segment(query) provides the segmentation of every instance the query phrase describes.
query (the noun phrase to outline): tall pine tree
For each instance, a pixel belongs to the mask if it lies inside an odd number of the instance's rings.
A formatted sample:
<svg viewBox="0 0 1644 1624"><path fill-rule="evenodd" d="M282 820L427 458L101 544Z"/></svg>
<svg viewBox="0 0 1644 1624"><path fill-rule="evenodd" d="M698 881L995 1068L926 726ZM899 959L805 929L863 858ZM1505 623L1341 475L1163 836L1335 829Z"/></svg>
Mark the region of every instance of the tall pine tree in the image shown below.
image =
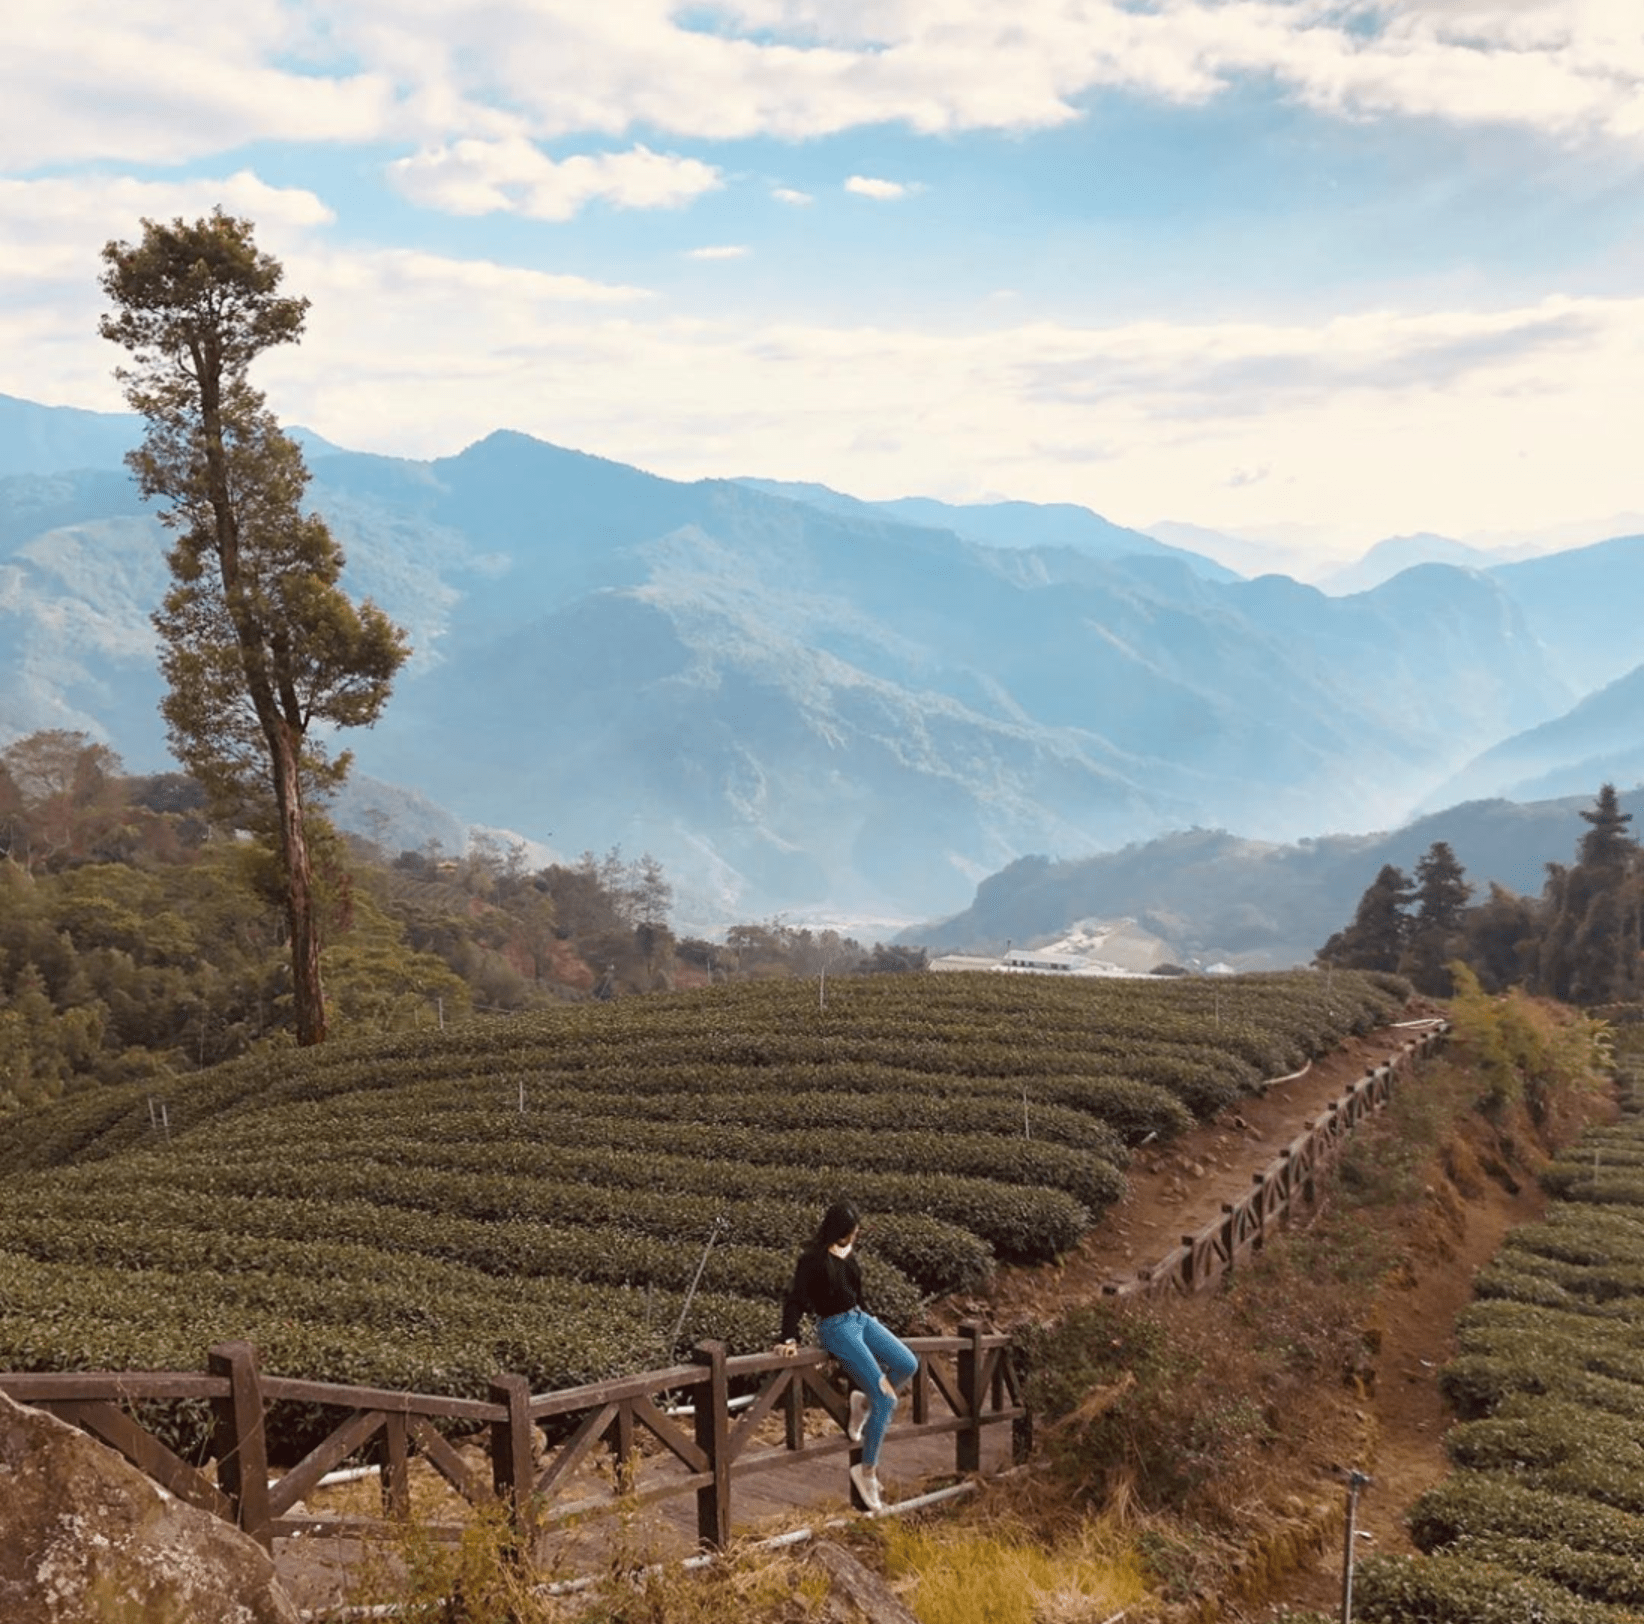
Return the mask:
<svg viewBox="0 0 1644 1624"><path fill-rule="evenodd" d="M1415 892L1416 914L1409 924L1406 947L1400 968L1419 990L1432 996L1449 997L1453 989L1448 965L1461 948L1465 909L1473 888L1464 879L1464 871L1448 843L1437 840L1417 863Z"/></svg>
<svg viewBox="0 0 1644 1624"><path fill-rule="evenodd" d="M1622 812L1614 785L1604 784L1593 807L1579 814L1590 827L1580 841L1576 863L1567 869L1551 864L1543 902L1546 924L1539 955L1537 990L1566 1001L1587 1006L1638 998L1641 988L1641 891L1644 887L1638 844L1627 829L1633 815Z"/></svg>
<svg viewBox="0 0 1644 1624"><path fill-rule="evenodd" d="M402 632L368 600L356 606L340 588L343 553L321 518L300 508L308 476L299 446L281 430L247 375L251 362L267 349L300 339L308 301L279 295L283 267L254 244L251 224L218 211L193 223L144 221L139 243L108 242L101 285L113 304L99 330L129 353L134 364L118 371L128 402L148 423L142 445L127 458L144 496L161 499L161 520L177 537L168 557L173 583L155 620L168 690L161 706L177 758L207 787L220 811L268 829L279 855L291 950L296 1034L300 1044L320 1042L325 1034L319 926L304 801L341 780L349 758L330 759L311 728L368 725L377 718L408 650Z"/></svg>
<svg viewBox="0 0 1644 1624"><path fill-rule="evenodd" d="M1394 865L1385 865L1361 897L1352 922L1342 931L1335 933L1317 953L1314 962L1344 968L1396 971L1401 963L1410 924L1405 911L1414 894L1408 877Z"/></svg>

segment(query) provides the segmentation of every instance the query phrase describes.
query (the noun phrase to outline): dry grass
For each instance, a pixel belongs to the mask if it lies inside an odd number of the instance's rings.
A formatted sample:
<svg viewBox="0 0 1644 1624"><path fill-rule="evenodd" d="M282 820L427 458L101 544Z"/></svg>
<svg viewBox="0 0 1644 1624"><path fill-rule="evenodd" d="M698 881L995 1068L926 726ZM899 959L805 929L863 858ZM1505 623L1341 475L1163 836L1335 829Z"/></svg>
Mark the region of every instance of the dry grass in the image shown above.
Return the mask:
<svg viewBox="0 0 1644 1624"><path fill-rule="evenodd" d="M890 1524L883 1534L886 1571L922 1624L1087 1624L1130 1609L1147 1597L1148 1583L1142 1560L1128 1532L1114 1519L1083 1518L1049 1541L1030 1522L996 1515L990 1522Z"/></svg>

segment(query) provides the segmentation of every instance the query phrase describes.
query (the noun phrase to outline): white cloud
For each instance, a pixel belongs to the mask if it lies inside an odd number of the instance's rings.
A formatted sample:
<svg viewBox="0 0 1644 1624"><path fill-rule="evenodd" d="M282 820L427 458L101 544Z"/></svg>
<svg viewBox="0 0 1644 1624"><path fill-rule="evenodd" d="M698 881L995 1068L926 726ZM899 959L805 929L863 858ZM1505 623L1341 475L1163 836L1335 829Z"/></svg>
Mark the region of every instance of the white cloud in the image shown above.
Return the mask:
<svg viewBox="0 0 1644 1624"><path fill-rule="evenodd" d="M772 190L771 195L773 199L791 206L806 206L813 202L812 195L795 189L784 187L779 187Z"/></svg>
<svg viewBox="0 0 1644 1624"><path fill-rule="evenodd" d="M907 184L891 181L886 179L853 175L844 182L844 189L849 193L883 201L898 200L907 196L911 189Z"/></svg>
<svg viewBox="0 0 1644 1624"><path fill-rule="evenodd" d="M348 14L388 61L406 64L451 107L506 106L540 136L655 126L682 136L727 139L763 134L800 138L895 121L927 134L975 128L1024 129L1068 122L1088 94L1115 87L1177 102L1202 101L1253 75L1269 77L1306 102L1350 116L1401 114L1530 125L1566 134L1637 135L1644 126L1644 38L1631 0L1380 0L1167 0L1141 7L1124 0L1016 0L1008 9L991 0L745 0L713 6L714 27L683 26L666 0L615 0L594 9L574 0L495 0L480 28L472 15L425 0L355 0ZM576 74L544 73L541 63L574 60Z"/></svg>
<svg viewBox="0 0 1644 1624"><path fill-rule="evenodd" d="M684 479L744 472L823 481L869 497L923 492L960 500L1002 490L1030 500L1080 502L1134 524L1168 513L1235 530L1282 520L1335 523L1363 541L1416 528L1461 531L1553 523L1575 512L1637 507L1636 378L1644 353L1644 299L1548 299L1507 311L1383 312L1304 323L1132 322L1107 328L1005 318L988 332L683 318L659 303L566 302L559 287L533 273L435 258L311 254L291 262L293 286L315 298L305 344L268 357L261 374L277 411L347 445L402 454L442 454L504 425ZM0 391L27 394L44 358L54 361L85 334L40 338L23 319L0 331Z"/></svg>
<svg viewBox="0 0 1644 1624"><path fill-rule="evenodd" d="M303 12L277 0L240 0L231 8L202 8L186 0L139 0L115 5L103 0L50 0L50 5L12 5L0 18L0 169L16 172L50 164L107 158L125 162L167 163L231 149L253 140L365 141L381 136L396 121L394 88L387 76L372 66L330 64L330 71L298 71L292 64L309 46Z"/></svg>
<svg viewBox="0 0 1644 1624"><path fill-rule="evenodd" d="M488 141L468 139L399 160L389 166L390 179L403 194L418 204L464 215L514 211L536 219L567 221L589 203L599 199L624 208L677 208L724 184L718 169L698 160L656 153L639 144L627 152L579 155L555 161L523 137Z"/></svg>
<svg viewBox="0 0 1644 1624"><path fill-rule="evenodd" d="M647 290L475 259L455 259L408 249L348 249L329 241L334 214L322 200L306 190L270 186L248 170L222 178L159 182L102 176L0 181L0 213L8 227L0 242L0 391L58 403L114 408L120 400L111 376L117 353L95 336L102 305L99 250L111 238L136 240L143 218L197 217L220 205L255 222L258 245L283 260L288 290L313 300L306 340L293 354L299 374L337 338L338 321L374 335L378 364L396 376L394 330L459 333L462 306L493 304L527 323L570 307L633 305L651 297ZM506 344L505 334L489 332L489 340Z"/></svg>
<svg viewBox="0 0 1644 1624"><path fill-rule="evenodd" d="M0 215L7 227L0 239L0 275L9 284L56 282L93 288L100 269L98 254L105 241L139 236L142 219L203 215L220 205L230 213L254 219L264 243L282 251L335 218L331 209L311 191L270 186L250 171L240 171L221 179L155 182L112 176L24 181L0 179Z"/></svg>
<svg viewBox="0 0 1644 1624"><path fill-rule="evenodd" d="M995 304L985 329L965 331L938 322L852 327L733 311L720 319L688 318L644 290L482 259L342 243L325 200L242 171L223 179L164 183L100 176L0 183L0 393L113 407L113 349L96 338L98 249L109 236L135 236L140 218L202 213L218 202L257 221L259 241L284 259L291 289L314 300L305 343L270 356L258 373L277 412L348 446L433 455L506 425L685 478L747 471L823 481L870 496L923 491L956 499L1001 490L1031 499L1082 502L1134 523L1171 514L1229 528L1343 516L1367 538L1421 528L1458 532L1551 524L1576 511L1622 511L1639 506L1635 382L1644 363L1644 298L1554 297L1480 311L1452 303L1304 320L1067 322Z"/></svg>
<svg viewBox="0 0 1644 1624"><path fill-rule="evenodd" d="M710 30L668 0L488 0L483 9L435 0L246 0L214 12L188 0L57 0L8 8L0 25L0 168L17 172L84 160L166 163L220 153L257 140L352 143L399 141L417 149L400 179L446 207L554 212L647 184L596 169L597 180L529 153L530 141L658 129L677 139L804 138L895 122L922 133L1043 128L1072 121L1090 95L1116 89L1180 103L1208 100L1235 84L1264 79L1300 101L1345 117L1422 116L1469 124L1517 124L1568 137L1644 138L1644 40L1635 0L1094 0L737 0L715 6ZM652 175L663 197L686 201L702 176Z"/></svg>
<svg viewBox="0 0 1644 1624"><path fill-rule="evenodd" d="M750 251L747 246L726 244L699 247L685 251L685 257L697 260L712 261L734 260L746 257Z"/></svg>

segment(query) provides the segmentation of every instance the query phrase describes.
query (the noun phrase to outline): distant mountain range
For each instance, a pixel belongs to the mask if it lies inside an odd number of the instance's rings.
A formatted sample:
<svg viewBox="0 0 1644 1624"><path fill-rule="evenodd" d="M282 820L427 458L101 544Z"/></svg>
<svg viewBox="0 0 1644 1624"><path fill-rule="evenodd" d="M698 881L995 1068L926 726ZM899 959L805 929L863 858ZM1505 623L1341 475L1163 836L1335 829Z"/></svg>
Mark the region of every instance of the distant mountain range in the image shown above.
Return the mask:
<svg viewBox="0 0 1644 1624"><path fill-rule="evenodd" d="M781 912L912 918L953 913L984 879L1029 853L1074 860L1199 824L1269 842L1390 826L1441 785L1495 770L1473 760L1507 740L1535 736L1538 775L1589 744L1575 717L1590 694L1644 666L1643 537L1481 570L1428 562L1345 598L1272 575L1249 581L1197 554L1068 506L865 503L818 487L716 479L683 484L505 431L432 463L348 453L308 435L313 499L348 551L350 589L371 595L410 631L416 651L378 728L351 739L362 774L411 794L356 785L346 810L415 845L440 817L515 829L566 853L612 845L659 856L675 880L689 929ZM165 765L149 614L165 586L160 531L117 462L136 434L132 419L0 402L0 740L45 726L82 728L113 743L135 770Z"/></svg>

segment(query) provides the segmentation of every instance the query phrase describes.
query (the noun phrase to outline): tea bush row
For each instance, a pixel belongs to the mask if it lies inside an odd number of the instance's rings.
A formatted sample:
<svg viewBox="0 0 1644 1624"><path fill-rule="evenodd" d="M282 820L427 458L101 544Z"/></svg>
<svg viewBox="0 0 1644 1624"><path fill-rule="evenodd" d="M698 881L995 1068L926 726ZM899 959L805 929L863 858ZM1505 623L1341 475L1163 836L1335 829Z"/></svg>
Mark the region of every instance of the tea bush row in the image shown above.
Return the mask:
<svg viewBox="0 0 1644 1624"><path fill-rule="evenodd" d="M1551 1582L1584 1599L1613 1606L1636 1608L1644 1603L1644 1556L1579 1549L1538 1538L1464 1538L1453 1546L1454 1553L1476 1562L1494 1564L1522 1575Z"/></svg>
<svg viewBox="0 0 1644 1624"><path fill-rule="evenodd" d="M794 1092L775 1087L739 1092L686 1091L669 1093L558 1087L519 1079L494 1079L484 1095L472 1087L404 1088L389 1096L356 1094L328 1101L285 1106L279 1114L283 1133L308 1133L311 1121L327 1121L335 1131L361 1120L384 1122L411 1119L448 1139L550 1138L567 1118L623 1118L638 1123L759 1129L771 1133L828 1124L830 1131L865 1130L1021 1138L1089 1153L1122 1167L1129 1151L1119 1133L1106 1122L1083 1111L1009 1095L944 1095L910 1089L884 1093ZM214 1132L219 1142L228 1131L255 1132L256 1117L231 1118Z"/></svg>
<svg viewBox="0 0 1644 1624"><path fill-rule="evenodd" d="M689 1290L705 1251L618 1229L572 1229L525 1223L489 1224L401 1210L387 1226L381 1208L363 1203L222 1200L214 1219L193 1209L165 1217L147 1202L141 1220L109 1218L106 1203L72 1212L59 1203L41 1218L2 1212L7 1248L25 1257L132 1269L201 1270L278 1276L286 1270L323 1270L330 1279L346 1273L332 1247L369 1249L388 1275L432 1264L422 1277L431 1290L453 1283L438 1265L459 1266L490 1277L649 1287L677 1293ZM793 1269L792 1252L725 1242L708 1249L701 1289L774 1303L781 1301ZM866 1294L875 1313L899 1325L914 1316L922 1298L918 1287L892 1265L870 1254L863 1258Z"/></svg>
<svg viewBox="0 0 1644 1624"><path fill-rule="evenodd" d="M1602 1504L1578 1494L1530 1486L1507 1474L1464 1471L1454 1474L1420 1495L1407 1515L1412 1539L1419 1550L1429 1553L1465 1537L1541 1538L1580 1549L1644 1554L1644 1519L1632 1512Z"/></svg>
<svg viewBox="0 0 1644 1624"><path fill-rule="evenodd" d="M1414 1559L1389 1556L1371 1556L1359 1570L1354 1594L1355 1616L1363 1624L1635 1624L1635 1614L1577 1597L1560 1584L1457 1554Z"/></svg>
<svg viewBox="0 0 1644 1624"><path fill-rule="evenodd" d="M814 1202L732 1199L631 1189L564 1186L484 1175L433 1172L380 1161L318 1163L312 1158L281 1159L275 1153L247 1164L158 1152L114 1167L94 1165L37 1179L6 1194L0 1210L0 1245L4 1244L8 1214L23 1210L49 1218L60 1201L101 1200L144 1215L156 1201L187 1200L208 1216L223 1201L247 1197L319 1208L352 1203L373 1207L386 1245L390 1231L404 1232L410 1212L450 1226L455 1237L514 1225L647 1235L694 1259L720 1224L724 1242L785 1250L789 1260L817 1221ZM919 1212L875 1214L870 1250L930 1293L972 1289L991 1271L992 1259L986 1245L972 1233Z"/></svg>
<svg viewBox="0 0 1644 1624"><path fill-rule="evenodd" d="M1523 1619L1569 1620L1631 1616L1614 1611L1644 1602L1644 1314L1644 1211L1627 1212L1641 1178L1619 1166L1644 1139L1635 1119L1550 1165L1543 1180L1556 1197L1545 1222L1514 1232L1478 1279L1478 1299L1457 1320L1458 1355L1441 1374L1442 1389L1462 1418L1445 1439L1457 1471L1419 1497L1408 1516L1413 1540L1428 1558L1367 1565L1362 1617L1389 1620L1410 1617L1467 1624Z"/></svg>
<svg viewBox="0 0 1644 1624"><path fill-rule="evenodd" d="M777 1168L594 1147L469 1146L364 1137L351 1143L229 1152L195 1152L202 1170L258 1172L274 1157L282 1169L296 1166L350 1181L362 1169L383 1183L381 1199L390 1204L430 1205L416 1190L418 1182L453 1190L458 1178L489 1211L464 1208L476 1216L550 1216L563 1218L595 1195L623 1199L654 1190L716 1199L724 1205L756 1199L800 1205L816 1214L847 1190L865 1213L924 1213L971 1231L1006 1262L1049 1262L1074 1245L1091 1222L1089 1211L1066 1192L941 1173L866 1172L811 1163Z"/></svg>
<svg viewBox="0 0 1644 1624"><path fill-rule="evenodd" d="M844 1129L767 1131L739 1126L649 1122L632 1117L564 1114L542 1124L553 1136L522 1137L519 1115L468 1124L467 1134L452 1134L445 1116L422 1118L396 1111L388 1118L353 1119L346 1137L323 1115L300 1121L281 1113L279 1140L285 1151L310 1149L322 1155L340 1145L350 1154L405 1151L424 1165L485 1168L526 1176L610 1182L602 1173L608 1165L622 1168L619 1182L631 1182L634 1158L645 1158L645 1178L681 1189L674 1160L685 1157L700 1165L735 1164L741 1179L749 1168L790 1168L821 1160L834 1167L923 1176L941 1174L1065 1192L1097 1212L1121 1198L1126 1182L1112 1162L1089 1152L1016 1136ZM211 1130L188 1141L197 1150L261 1154L268 1135L254 1120L239 1132Z"/></svg>
<svg viewBox="0 0 1644 1624"><path fill-rule="evenodd" d="M544 1012L503 1021L473 1021L446 1033L401 1033L275 1056L257 1055L166 1087L166 1101L178 1122L197 1123L226 1112L266 1109L282 1101L401 1086L420 1074L485 1076L519 1063L559 1077L606 1062L660 1064L669 1053L719 1072L735 1054L754 1069L805 1064L793 1044L808 1041L811 1064L886 1064L952 1079L993 1069L994 1080L1074 1075L1124 1081L1127 1069L1114 1058L1132 1036L1138 1056L1147 1056L1161 1035L1182 1034L1183 1044L1146 1059L1149 1077L1195 1097L1205 1109L1253 1080L1252 1063L1234 1052L1250 1042L1287 1046L1285 1058L1324 1051L1346 1033L1390 1019L1409 992L1397 979L1338 973L1328 989L1313 972L1233 978L1210 987L1199 983L938 975L852 980L831 988L828 1009L817 1010L806 984L746 984ZM0 1151L0 1172L19 1172L84 1156L117 1154L147 1141L150 1088L135 1084L72 1099L13 1123L16 1133ZM854 1045L852 1028L872 1022L884 1036Z"/></svg>

